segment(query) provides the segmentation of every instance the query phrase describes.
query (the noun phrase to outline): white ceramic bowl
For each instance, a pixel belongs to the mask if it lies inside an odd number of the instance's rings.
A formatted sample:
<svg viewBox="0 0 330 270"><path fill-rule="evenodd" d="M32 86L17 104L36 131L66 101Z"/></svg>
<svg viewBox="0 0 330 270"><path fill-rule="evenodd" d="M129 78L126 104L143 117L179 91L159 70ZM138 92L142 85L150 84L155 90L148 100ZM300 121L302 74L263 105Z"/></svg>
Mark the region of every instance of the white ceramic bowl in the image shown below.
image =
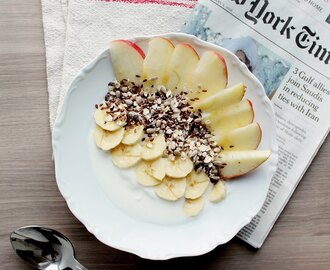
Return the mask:
<svg viewBox="0 0 330 270"><path fill-rule="evenodd" d="M203 254L228 241L258 213L265 199L277 162L277 146L275 138L275 126L273 109L260 83L238 59L235 55L224 49L198 39L190 34L163 34L175 44L183 42L192 45L200 54L207 50L218 50L224 57L227 63L229 78L228 86L241 82L247 86L246 97L252 101L255 113L255 120L261 125L263 136L259 149L269 149L273 152L268 161L253 172L228 183L229 194L224 201L217 204L207 203L202 213L196 218L183 218L166 222L165 216L173 212L173 216L182 206L182 201L169 205L168 201L161 205L159 199L151 197L146 188L133 186L134 178L130 171L125 172L114 167L107 154L96 149L91 134L94 124L93 116L94 104L102 102L107 91L108 82L114 80L113 71L108 51L104 51L82 70L72 83L65 98L63 107L55 122L53 133L53 146L57 184L71 211L100 241L112 247L132 253L144 258L155 259L166 259L183 256L193 256ZM153 36L131 38L146 52L148 40ZM132 192L136 192L140 198L147 196L150 203L139 206L139 198L135 198ZM125 195L125 189L130 188L130 192ZM161 212L168 207L169 211ZM107 176L109 181L103 181Z"/></svg>

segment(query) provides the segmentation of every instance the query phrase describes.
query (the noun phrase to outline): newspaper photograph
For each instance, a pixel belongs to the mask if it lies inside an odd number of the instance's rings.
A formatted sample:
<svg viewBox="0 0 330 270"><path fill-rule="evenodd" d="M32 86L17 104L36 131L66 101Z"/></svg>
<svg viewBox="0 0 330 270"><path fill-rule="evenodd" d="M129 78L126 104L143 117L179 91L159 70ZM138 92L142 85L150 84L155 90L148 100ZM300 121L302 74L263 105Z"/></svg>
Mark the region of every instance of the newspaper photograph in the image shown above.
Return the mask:
<svg viewBox="0 0 330 270"><path fill-rule="evenodd" d="M252 221L239 232L237 236L256 248L260 248L270 231L329 132L330 122L330 55L330 4L328 0L279 0L275 1L259 0L200 0L183 27L182 31L223 47L234 53L262 83L266 93L273 105L276 119L277 139L279 147L279 157L278 168L274 176L266 199L262 208Z"/></svg>

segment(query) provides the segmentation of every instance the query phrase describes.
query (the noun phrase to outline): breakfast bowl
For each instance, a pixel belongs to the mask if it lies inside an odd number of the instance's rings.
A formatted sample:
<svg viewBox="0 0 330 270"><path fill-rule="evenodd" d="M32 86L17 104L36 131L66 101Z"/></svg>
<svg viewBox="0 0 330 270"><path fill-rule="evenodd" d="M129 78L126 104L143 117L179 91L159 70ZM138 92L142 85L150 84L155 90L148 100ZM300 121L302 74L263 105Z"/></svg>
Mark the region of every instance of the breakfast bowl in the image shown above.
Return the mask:
<svg viewBox="0 0 330 270"><path fill-rule="evenodd" d="M129 40L119 40L112 42L110 46L101 53L76 76L68 90L61 110L55 122L52 141L54 154L56 179L59 190L65 199L70 210L98 240L111 247L132 253L144 258L162 260L176 257L201 255L232 239L260 210L266 197L271 180L276 169L277 159L277 150L274 115L271 103L267 97L261 84L242 62L231 52L187 34L172 33L163 35L136 37ZM195 52L198 59L195 70L200 70L189 76L194 83L190 85L202 94L208 92L199 82L212 87L212 83L228 89L236 89L238 84L243 89L244 99L230 107L247 108L255 130L258 130L256 149L248 151L244 148L235 149L236 143L221 143L219 157L223 158L219 165L222 169L221 182L216 177L202 192L208 190L209 200L205 199L196 213L196 207L191 210L190 203L194 204L196 197L187 197L187 190L179 196L173 191L174 198L168 198L169 191L167 185L159 191L164 182L155 183L156 188L143 185L145 178L136 182L136 166L153 159L146 146L141 152L144 162L139 158L128 166L119 167L127 161L123 155L115 159L117 151L122 153L123 146L124 126L116 127L121 137L116 144L113 136L106 144L102 140L107 134L112 136L114 131L104 130L109 127L107 121L98 118L103 112L103 106L112 94L116 99L116 89L131 90L127 86L127 80L117 77L124 76L131 76L130 81L138 80L140 84L149 84L148 89L155 86L159 91L168 91L163 87L157 88L152 81L158 81L158 77L143 80L143 74L134 74L138 62L145 63L150 55L151 41L159 38L170 42L173 47L185 47ZM190 99L196 102L187 104L192 114L199 114L205 130L209 119L203 112L212 109L211 120L231 111L221 109L217 102L217 92L204 98L208 102L202 102L204 97L196 96ZM209 69L200 63L207 63L207 55L213 59L215 54L221 61L212 64L221 66L224 83L216 78L210 77L215 68ZM225 183L226 188L225 195L212 200L211 193L218 195L213 188L219 183ZM171 168L166 171L167 177L184 176L197 169L195 162L186 173L181 175ZM158 63L169 58L161 54L148 62ZM191 66L190 58L179 62ZM170 84L171 76L161 83ZM123 74L128 64L130 74ZM174 94L166 92L167 98L174 97ZM244 117L240 116L235 118L239 123ZM179 70L176 74L182 81L182 77ZM226 121L230 126L237 121ZM235 136L231 135L227 141L232 141ZM134 51L129 57L127 49ZM186 184L187 178L179 182ZM157 44L155 51L162 46ZM239 152L242 159L237 159ZM247 138L247 132L242 138Z"/></svg>

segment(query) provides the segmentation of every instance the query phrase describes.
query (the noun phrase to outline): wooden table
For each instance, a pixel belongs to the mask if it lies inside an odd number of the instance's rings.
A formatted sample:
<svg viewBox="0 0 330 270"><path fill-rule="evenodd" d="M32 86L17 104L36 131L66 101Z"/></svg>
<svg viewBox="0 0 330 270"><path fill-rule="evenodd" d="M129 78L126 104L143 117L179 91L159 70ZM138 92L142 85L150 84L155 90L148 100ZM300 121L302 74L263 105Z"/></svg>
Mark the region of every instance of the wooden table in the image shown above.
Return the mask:
<svg viewBox="0 0 330 270"><path fill-rule="evenodd" d="M1 91L0 110L0 269L30 269L19 260L12 250L9 240L9 235L12 230L23 225L36 224L52 227L67 235L75 245L77 256L83 265L91 269L155 269L173 269L178 265L190 269L330 269L330 163L328 159L330 155L330 139L326 141L279 219L261 250L255 250L236 238L202 257L176 259L162 262L143 260L136 256L107 247L96 240L70 212L55 183L54 167L51 155L51 140L48 121L48 106L44 48L40 0L28 1L0 1L0 87Z"/></svg>

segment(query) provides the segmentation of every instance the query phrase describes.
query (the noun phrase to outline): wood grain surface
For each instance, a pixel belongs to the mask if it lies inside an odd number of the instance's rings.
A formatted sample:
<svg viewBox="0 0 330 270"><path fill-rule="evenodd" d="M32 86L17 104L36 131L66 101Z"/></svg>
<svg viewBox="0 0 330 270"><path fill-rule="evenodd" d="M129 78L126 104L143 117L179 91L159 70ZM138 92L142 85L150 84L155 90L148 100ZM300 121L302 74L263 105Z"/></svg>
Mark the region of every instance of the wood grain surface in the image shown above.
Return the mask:
<svg viewBox="0 0 330 270"><path fill-rule="evenodd" d="M19 260L12 250L9 240L9 235L12 230L23 225L36 224L54 228L68 236L75 245L77 258L90 269L176 269L180 266L189 269L330 269L330 139L325 142L269 236L263 247L259 250L253 249L239 239L235 239L207 254L199 257L175 259L163 262L143 260L136 256L107 247L96 240L71 214L57 188L54 175L54 167L51 155L51 140L48 121L48 104L41 9L39 0L0 1L0 159L0 269L30 269Z"/></svg>

